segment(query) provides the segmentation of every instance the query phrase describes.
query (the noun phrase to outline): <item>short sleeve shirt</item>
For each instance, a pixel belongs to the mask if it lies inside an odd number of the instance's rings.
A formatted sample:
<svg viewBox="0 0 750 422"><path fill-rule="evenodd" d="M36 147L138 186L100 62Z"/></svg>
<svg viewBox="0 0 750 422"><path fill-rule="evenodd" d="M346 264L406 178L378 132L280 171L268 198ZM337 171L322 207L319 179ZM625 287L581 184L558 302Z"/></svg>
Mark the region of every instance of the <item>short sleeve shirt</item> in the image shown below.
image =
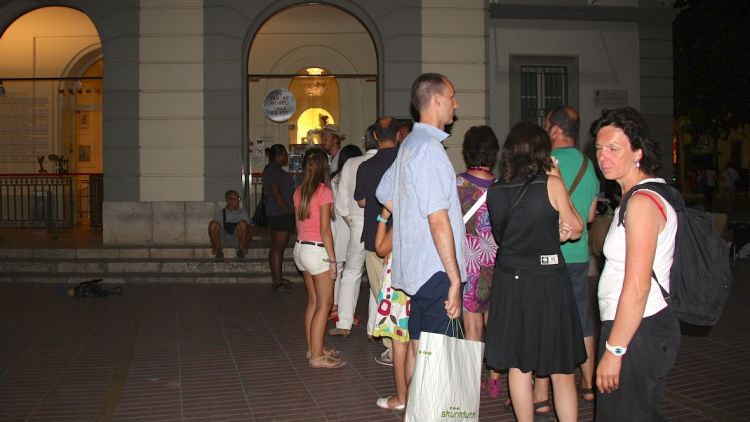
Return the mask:
<svg viewBox="0 0 750 422"><path fill-rule="evenodd" d="M262 175L265 199L265 207L266 215L271 216L281 215L287 213L276 202L273 195L271 193L270 186L274 184L278 185L282 196L287 206L288 211L293 209L292 196L294 192L294 185L293 178L276 163L270 162L265 167Z"/></svg>
<svg viewBox="0 0 750 422"><path fill-rule="evenodd" d="M219 222L223 228L224 218L224 212L226 209L226 222L231 223L237 223L242 220L243 220L249 223L250 219L245 209L241 208L237 208L233 210L226 208L221 208L216 211L215 217L215 221Z"/></svg>
<svg viewBox="0 0 750 422"><path fill-rule="evenodd" d="M301 193L298 187L293 195L294 205L297 227L297 236L299 240L315 242L322 242L322 237L320 233L320 210L321 206L333 203L333 198L331 189L323 183L321 183L315 193L312 195L308 209L310 210L310 217L303 220L299 220L298 211L301 206Z"/></svg>
<svg viewBox="0 0 750 422"><path fill-rule="evenodd" d="M367 251L375 252L375 235L377 228L377 216L380 213L382 205L377 199L375 193L383 175L395 160L398 150L396 147L390 148L379 149L375 155L361 164L357 170L356 181L356 186L354 192L354 201L365 199L364 218L364 224L361 238Z"/></svg>
<svg viewBox="0 0 750 422"><path fill-rule="evenodd" d="M589 160L586 170L571 198L572 203L584 223L584 229L579 239L561 244L561 250L566 263L587 263L589 259L589 251L588 230L586 226L591 205L599 192L599 181L594 170L593 163ZM571 187L578 173L583 161L583 155L575 146L552 149L551 155L558 159L560 171L567 190Z"/></svg>
<svg viewBox="0 0 750 422"><path fill-rule="evenodd" d="M455 171L441 143L449 135L438 128L422 123L416 123L412 131L402 144L393 165L387 170L377 188L376 195L380 203L393 200L393 236L392 281L394 287L402 290L411 295L415 294L430 277L439 271L446 271L435 247L428 221L429 214L446 209L452 230L455 252L462 280L466 280L463 246L465 231L456 184Z"/></svg>

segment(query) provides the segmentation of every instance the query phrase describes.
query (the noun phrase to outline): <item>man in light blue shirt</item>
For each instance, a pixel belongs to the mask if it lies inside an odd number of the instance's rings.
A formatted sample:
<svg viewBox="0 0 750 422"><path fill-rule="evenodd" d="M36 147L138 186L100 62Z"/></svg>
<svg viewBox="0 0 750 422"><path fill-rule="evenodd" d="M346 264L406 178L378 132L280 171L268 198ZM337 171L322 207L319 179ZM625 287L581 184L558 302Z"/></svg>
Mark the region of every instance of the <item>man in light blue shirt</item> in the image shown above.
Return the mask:
<svg viewBox="0 0 750 422"><path fill-rule="evenodd" d="M444 132L445 125L452 123L458 104L453 86L445 76L428 72L420 76L412 86L411 101L421 118L401 145L394 163L385 173L376 192L377 199L393 212L393 229L392 282L394 288L403 290L411 296L411 312L409 322L409 334L411 338L407 355L407 381L411 379L421 331L444 333L449 319L459 317L461 310L461 284L465 277L465 271L462 246L465 232L456 186L455 172L441 142L450 135Z"/></svg>

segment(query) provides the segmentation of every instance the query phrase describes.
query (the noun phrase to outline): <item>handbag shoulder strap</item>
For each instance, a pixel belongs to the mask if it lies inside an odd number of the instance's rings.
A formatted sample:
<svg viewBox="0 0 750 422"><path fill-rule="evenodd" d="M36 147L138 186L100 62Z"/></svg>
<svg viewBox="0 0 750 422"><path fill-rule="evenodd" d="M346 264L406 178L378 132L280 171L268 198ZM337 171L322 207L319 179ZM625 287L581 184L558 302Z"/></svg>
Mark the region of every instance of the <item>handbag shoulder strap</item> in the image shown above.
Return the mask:
<svg viewBox="0 0 750 422"><path fill-rule="evenodd" d="M513 211L521 200L525 194L529 186L539 175L532 175L526 180L520 190L515 194L514 198L509 207L506 218L501 229L499 233L500 234L499 239L502 240L512 215Z"/></svg>
<svg viewBox="0 0 750 422"><path fill-rule="evenodd" d="M464 224L466 224L478 210L486 201L487 195L487 191L485 191L469 210L464 214L463 219Z"/></svg>
<svg viewBox="0 0 750 422"><path fill-rule="evenodd" d="M571 186L568 190L568 195L571 196L577 187L585 173L588 165L588 159L586 155L582 154L583 160L580 168Z"/></svg>

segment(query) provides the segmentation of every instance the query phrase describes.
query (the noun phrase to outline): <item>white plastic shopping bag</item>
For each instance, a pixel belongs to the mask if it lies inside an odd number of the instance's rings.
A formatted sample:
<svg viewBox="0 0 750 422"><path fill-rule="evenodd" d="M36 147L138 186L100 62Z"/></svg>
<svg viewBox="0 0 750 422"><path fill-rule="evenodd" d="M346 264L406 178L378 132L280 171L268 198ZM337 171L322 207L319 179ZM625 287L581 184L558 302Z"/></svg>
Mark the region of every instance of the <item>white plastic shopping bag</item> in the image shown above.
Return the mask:
<svg viewBox="0 0 750 422"><path fill-rule="evenodd" d="M484 342L467 340L434 333L421 332L414 373L410 384L405 417L405 421L424 422L448 421L453 422L478 421L479 417L481 372ZM461 324L456 320L454 324Z"/></svg>

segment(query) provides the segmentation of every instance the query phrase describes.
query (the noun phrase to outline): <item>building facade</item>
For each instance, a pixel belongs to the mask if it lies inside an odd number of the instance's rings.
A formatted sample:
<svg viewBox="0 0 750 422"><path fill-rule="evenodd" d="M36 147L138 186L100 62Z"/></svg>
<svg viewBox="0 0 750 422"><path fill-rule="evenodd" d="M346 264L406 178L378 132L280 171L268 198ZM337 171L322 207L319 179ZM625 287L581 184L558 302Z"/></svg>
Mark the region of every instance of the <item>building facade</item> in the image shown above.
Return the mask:
<svg viewBox="0 0 750 422"><path fill-rule="evenodd" d="M462 171L461 146L463 134L470 126L489 124L501 139L519 119L536 121L552 106L568 104L578 107L582 116L581 146L588 142L587 127L605 108L633 105L646 115L663 147L665 164L672 162L672 68L671 25L675 11L658 0L487 1L417 0L388 1L324 0L311 4L296 0L125 0L111 3L94 0L1 0L0 5L0 51L6 64L0 67L0 118L13 127L0 136L0 147L15 158L0 161L0 173L36 173L38 156L66 156L69 171L103 173L103 236L105 244L206 244L206 222L227 189L243 191L248 208L255 204L254 174L263 169L263 148L279 142L294 151L314 141L307 130L319 126L321 117L342 127L347 143L359 144L364 129L381 114L410 119L409 94L412 81L422 72L440 72L452 79L460 106L446 148L457 171ZM263 114L266 94L277 89L292 90L298 108L285 120L275 121ZM34 111L30 118L18 109Z"/></svg>

